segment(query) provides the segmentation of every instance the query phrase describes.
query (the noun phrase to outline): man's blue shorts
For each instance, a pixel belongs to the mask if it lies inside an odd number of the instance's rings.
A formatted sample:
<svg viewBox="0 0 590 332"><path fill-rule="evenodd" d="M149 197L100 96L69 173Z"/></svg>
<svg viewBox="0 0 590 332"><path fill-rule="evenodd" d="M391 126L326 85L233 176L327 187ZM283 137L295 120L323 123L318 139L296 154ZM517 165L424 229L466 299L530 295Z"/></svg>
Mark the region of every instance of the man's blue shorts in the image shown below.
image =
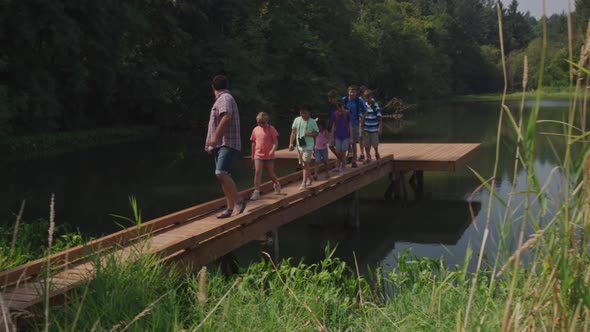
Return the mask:
<svg viewBox="0 0 590 332"><path fill-rule="evenodd" d="M216 149L215 152L215 175L231 175L231 170L233 161L240 152L234 149L224 146L221 147Z"/></svg>

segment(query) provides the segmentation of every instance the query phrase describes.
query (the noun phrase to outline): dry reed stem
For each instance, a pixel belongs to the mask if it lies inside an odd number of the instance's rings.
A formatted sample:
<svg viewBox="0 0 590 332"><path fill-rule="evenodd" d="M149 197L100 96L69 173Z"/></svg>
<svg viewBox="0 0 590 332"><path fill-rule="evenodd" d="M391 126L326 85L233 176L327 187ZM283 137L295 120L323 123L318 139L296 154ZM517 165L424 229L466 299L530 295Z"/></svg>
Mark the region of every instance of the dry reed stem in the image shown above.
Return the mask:
<svg viewBox="0 0 590 332"><path fill-rule="evenodd" d="M580 299L576 307L576 309L574 315L572 319L571 325L569 331L571 332L575 332L576 330L577 324L580 314L580 312L582 304L582 299Z"/></svg>
<svg viewBox="0 0 590 332"><path fill-rule="evenodd" d="M26 201L26 199L22 201L19 212L16 219L15 226L13 233L11 244L10 248L9 255L13 254L17 239L21 220L22 220L22 216L23 214Z"/></svg>
<svg viewBox="0 0 590 332"><path fill-rule="evenodd" d="M197 299L200 306L203 307L205 306L207 299L206 283L207 271L207 267L203 266L199 272L198 275L198 287L199 287L197 295Z"/></svg>
<svg viewBox="0 0 590 332"><path fill-rule="evenodd" d="M360 273L359 271L358 264L355 252L353 250L353 257L354 259L356 272L357 276L358 294L361 308L364 308L364 302L362 294L361 283Z"/></svg>
<svg viewBox="0 0 590 332"><path fill-rule="evenodd" d="M319 331L323 332L327 332L328 330L321 322L313 312L311 308L304 301L300 300L293 290L289 287L280 274L277 266L272 259L270 255L266 251L261 253L268 257L279 279L289 292L296 300L298 302L310 313Z"/></svg>
<svg viewBox="0 0 590 332"><path fill-rule="evenodd" d="M50 203L50 220L48 234L48 252L46 260L47 270L47 278L49 278L50 266L50 259L52 246L55 227L55 196L52 192ZM49 294L50 282L46 282L45 297L45 331L48 332L49 330Z"/></svg>
<svg viewBox="0 0 590 332"><path fill-rule="evenodd" d="M503 91L501 99L501 104L497 130L496 144L495 159L492 177L493 179L490 188L490 193L488 202L488 206L486 214L486 224L477 264L476 270L473 276L473 280L467 305L463 325L463 331L467 331L467 326L469 321L471 308L475 294L477 280L480 271L488 235L489 235L489 227L491 220L491 211L495 188L495 180L498 170L502 124L505 103L508 85L507 74L507 70L505 58L505 53L502 29L502 12L500 0L496 0L496 6L498 18L498 28L500 40L501 58L503 73Z"/></svg>
<svg viewBox="0 0 590 332"><path fill-rule="evenodd" d="M100 323L100 319L98 319L93 325L90 331L91 332L95 332L97 328L99 323Z"/></svg>
<svg viewBox="0 0 590 332"><path fill-rule="evenodd" d="M85 299L87 295L90 284L90 282L87 282L85 288L84 292L82 296L80 304L76 313L76 315L72 324L72 328L71 329L72 331L76 331L76 329L75 329L82 309L85 303Z"/></svg>
<svg viewBox="0 0 590 332"><path fill-rule="evenodd" d="M501 277L502 275L513 261L525 251L528 250L534 246L538 240L542 238L542 236L551 224L549 224L544 228L531 235L527 241L519 247L503 266L500 270L496 275L497 278Z"/></svg>
<svg viewBox="0 0 590 332"><path fill-rule="evenodd" d="M4 303L3 297L0 294L0 310L2 313L3 323L3 327L6 332L15 331L16 329L12 320L10 316L10 314Z"/></svg>
<svg viewBox="0 0 590 332"><path fill-rule="evenodd" d="M128 325L127 323L122 330L121 331L121 332L125 331L133 324L143 317L147 315L152 311L156 304L162 300L163 298L171 293L171 291L168 291L157 299L151 303L143 310L130 321Z"/></svg>
<svg viewBox="0 0 590 332"><path fill-rule="evenodd" d="M571 83L573 80L573 31L572 27L571 6L571 0L568 0L567 15L568 38L568 45L569 67L569 82Z"/></svg>
<svg viewBox="0 0 590 332"><path fill-rule="evenodd" d="M237 285L241 283L241 277L238 277L232 285L228 290L222 297L214 307L201 322L193 331L194 332L198 330L218 308L224 300L231 292Z"/></svg>

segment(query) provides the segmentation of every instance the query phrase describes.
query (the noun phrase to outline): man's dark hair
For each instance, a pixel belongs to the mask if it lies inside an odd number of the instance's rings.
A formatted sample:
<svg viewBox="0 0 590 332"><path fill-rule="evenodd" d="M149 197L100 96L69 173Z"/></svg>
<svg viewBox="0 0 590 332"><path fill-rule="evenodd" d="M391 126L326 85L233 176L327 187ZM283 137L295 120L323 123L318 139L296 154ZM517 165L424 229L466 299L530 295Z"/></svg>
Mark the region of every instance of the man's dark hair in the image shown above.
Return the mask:
<svg viewBox="0 0 590 332"><path fill-rule="evenodd" d="M229 83L227 77L224 75L215 75L212 80L212 84L213 88L217 91L228 89L229 85Z"/></svg>
<svg viewBox="0 0 590 332"><path fill-rule="evenodd" d="M350 89L357 91L358 94L358 86L356 85L350 85L348 88L348 90L352 90Z"/></svg>
<svg viewBox="0 0 590 332"><path fill-rule="evenodd" d="M331 98L337 98L338 96L338 92L335 90L330 90L328 93L328 97Z"/></svg>

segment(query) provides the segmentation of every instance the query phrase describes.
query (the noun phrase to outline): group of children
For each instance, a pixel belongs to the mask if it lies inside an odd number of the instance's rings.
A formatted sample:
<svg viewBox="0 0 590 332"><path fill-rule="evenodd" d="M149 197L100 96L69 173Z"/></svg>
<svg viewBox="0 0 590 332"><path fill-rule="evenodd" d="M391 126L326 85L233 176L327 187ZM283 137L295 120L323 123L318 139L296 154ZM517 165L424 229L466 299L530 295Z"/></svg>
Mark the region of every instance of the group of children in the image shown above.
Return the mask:
<svg viewBox="0 0 590 332"><path fill-rule="evenodd" d="M319 174L320 165L324 166L328 178L328 148L337 158L335 171L343 173L348 160L353 168L357 167L357 160L366 163L372 162L371 149L373 147L375 160L381 158L378 151L379 137L382 132L382 123L380 107L373 97L372 91L362 86L360 89L351 84L348 88L348 95L339 99L337 92L333 90L328 93L328 114L327 121L321 117L313 120L309 107L304 105L299 108L300 116L294 119L289 142L289 151L297 149L299 160L303 170L303 179L299 189L306 189ZM269 118L266 113L262 112L256 116L257 124L251 135L252 147L252 158L255 170L255 189L250 199L257 200L260 196L260 191L262 172L265 168L272 181L275 193L280 193L281 187L274 172L274 154L278 146L278 133L274 127L269 124ZM315 160L315 178L311 172L311 165L312 155ZM357 159L357 143L360 147L360 154Z"/></svg>

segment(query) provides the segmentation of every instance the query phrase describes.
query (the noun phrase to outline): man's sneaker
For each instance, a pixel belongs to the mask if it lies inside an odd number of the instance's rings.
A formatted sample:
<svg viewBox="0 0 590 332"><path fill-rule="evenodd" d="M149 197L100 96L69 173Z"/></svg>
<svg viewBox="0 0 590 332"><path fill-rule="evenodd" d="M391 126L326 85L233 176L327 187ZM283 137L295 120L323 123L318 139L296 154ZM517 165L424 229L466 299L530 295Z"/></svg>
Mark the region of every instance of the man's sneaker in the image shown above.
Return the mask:
<svg viewBox="0 0 590 332"><path fill-rule="evenodd" d="M356 162L352 162L352 166L351 164L352 168L357 168L358 167Z"/></svg>
<svg viewBox="0 0 590 332"><path fill-rule="evenodd" d="M365 155L364 154L360 154L359 159L357 160L361 161L365 160Z"/></svg>
<svg viewBox="0 0 590 332"><path fill-rule="evenodd" d="M280 194L281 192L281 187L280 183L277 183L273 185L274 190L275 194Z"/></svg>
<svg viewBox="0 0 590 332"><path fill-rule="evenodd" d="M307 187L305 183L302 183L299 188L300 190L304 190L308 188Z"/></svg>
<svg viewBox="0 0 590 332"><path fill-rule="evenodd" d="M260 191L256 190L254 190L250 198L250 200L258 200L260 197Z"/></svg>

